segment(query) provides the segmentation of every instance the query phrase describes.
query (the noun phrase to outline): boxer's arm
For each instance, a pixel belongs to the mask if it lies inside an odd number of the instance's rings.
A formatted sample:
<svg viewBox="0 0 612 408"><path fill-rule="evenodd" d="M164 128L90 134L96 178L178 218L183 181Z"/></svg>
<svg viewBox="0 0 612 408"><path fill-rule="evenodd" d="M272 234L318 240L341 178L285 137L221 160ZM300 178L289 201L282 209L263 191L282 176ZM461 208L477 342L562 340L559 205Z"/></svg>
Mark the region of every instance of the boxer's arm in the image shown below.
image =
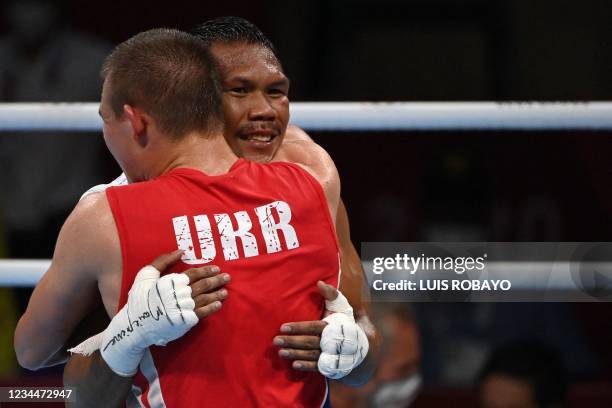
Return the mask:
<svg viewBox="0 0 612 408"><path fill-rule="evenodd" d="M369 318L369 306L368 291L359 257L350 239L350 230L346 210L340 199L340 179L334 163L326 151L315 143L298 127L290 127L293 136L283 144L283 148L276 159L293 162L300 165L310 172L321 184L326 195L330 211L335 222L341 253L341 265L342 271L340 287L355 311L355 320L365 333L371 346L366 360L341 381L352 385L359 385L365 383L373 371L375 356L377 356L380 342L376 331ZM284 348L280 352L282 357L295 360L294 368L302 370L317 370L316 363L321 350L313 339L321 335L326 323L321 321L314 322L298 322L296 327L292 327L291 335L277 336L275 344Z"/></svg>
<svg viewBox="0 0 612 408"><path fill-rule="evenodd" d="M71 387L78 389L79 396L76 402L67 406L74 408L102 408L123 406L131 386L133 377L122 377L111 370L99 351L95 351L92 355L71 354L64 370L64 386ZM191 268L183 272L189 277L192 293L192 297L195 302L195 311L198 318L202 319L221 310L217 302L224 302L228 295L225 285L229 282L229 275L221 272L213 265L203 267ZM163 272L181 258L174 253L160 255L151 265ZM88 332L88 337L100 331ZM113 393L108 393L107 389L113 389Z"/></svg>
<svg viewBox="0 0 612 408"><path fill-rule="evenodd" d="M318 180L322 187L325 194L333 222L336 223L336 219L340 201L340 191L341 189L340 178L335 164L327 152L323 148L316 144L311 142L295 142L296 145L302 145L301 152L301 159L298 163L307 170Z"/></svg>
<svg viewBox="0 0 612 408"><path fill-rule="evenodd" d="M296 360L292 364L293 369L308 371L319 371L327 377L333 379L337 379L349 385L358 386L365 384L371 375L372 369L371 356L369 352L369 341L361 325L355 322L353 310L348 301L336 288L319 280L318 286L319 292L325 300L326 309L323 320L286 323L281 326L281 335L274 338L274 344L283 347L279 351L280 356L287 359ZM365 360L370 356L370 362Z"/></svg>
<svg viewBox="0 0 612 408"><path fill-rule="evenodd" d="M341 253L341 260L342 276L339 288L349 301L354 310L356 321L369 317L369 293L359 256L350 238L350 229L347 211L343 201L339 198L337 207L336 220L336 231ZM304 146L308 146L307 150L312 152L306 166L316 161L317 156L321 157L320 160L324 163L331 160L327 153L315 143L309 135L299 127L289 124L286 133L284 146L288 147L288 154L293 154L292 144L304 151ZM337 169L326 171L332 175L323 177L331 178L337 175ZM331 167L333 162L324 166L323 172ZM376 338L376 333L372 333L372 339ZM282 150L281 155L287 154Z"/></svg>
<svg viewBox="0 0 612 408"><path fill-rule="evenodd" d="M341 277L339 289L345 296L353 308L356 322L364 331L369 341L369 351L367 357L360 365L341 381L348 384L360 385L368 381L378 360L381 339L370 318L370 296L366 279L358 254L350 238L350 228L348 216L344 203L340 201L336 222L336 231L341 253Z"/></svg>
<svg viewBox="0 0 612 408"><path fill-rule="evenodd" d="M370 308L370 297L364 272L362 268L359 256L350 238L350 229L347 211L342 200L338 208L336 227L336 232L340 248L341 256L341 268L342 272L339 289L346 296L354 310L355 318L357 321L362 317L369 316Z"/></svg>
<svg viewBox="0 0 612 408"><path fill-rule="evenodd" d="M64 371L64 386L74 388L78 390L78 397L75 403L66 405L72 407L92 408L97 407L103 408L112 407L121 407L125 406L125 402L132 385L133 377L123 377L118 375L112 371L102 357L99 351L95 351L92 355L86 356L75 354L71 356L66 364ZM112 389L112 393L107 391Z"/></svg>
<svg viewBox="0 0 612 408"><path fill-rule="evenodd" d="M117 232L105 196L103 200L89 201L78 205L67 219L60 232L51 265L34 290L25 313L20 319L15 332L15 348L18 360L23 367L33 370L46 366L64 362L67 356L65 349L66 342L77 326L89 312L95 308L98 297L97 281L100 271L113 262L117 262L120 268L118 236L112 237Z"/></svg>

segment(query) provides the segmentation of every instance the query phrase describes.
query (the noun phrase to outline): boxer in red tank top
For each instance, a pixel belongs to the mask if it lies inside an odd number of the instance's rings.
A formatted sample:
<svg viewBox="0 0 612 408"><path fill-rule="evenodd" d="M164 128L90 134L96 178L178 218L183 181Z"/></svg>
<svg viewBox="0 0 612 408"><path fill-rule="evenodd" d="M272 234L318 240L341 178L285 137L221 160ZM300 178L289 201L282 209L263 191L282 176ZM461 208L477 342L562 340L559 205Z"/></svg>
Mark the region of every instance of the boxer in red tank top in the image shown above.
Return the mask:
<svg viewBox="0 0 612 408"><path fill-rule="evenodd" d="M177 168L151 181L107 189L106 193L119 233L124 268L119 308L125 304L127 293L138 270L159 253L177 248L185 250L182 260L171 272L179 271L193 265L213 263L233 277L227 289L231 293L218 314L209 317L181 338L163 347L150 347L152 357L146 357L140 367L143 375L136 378L135 389L140 400L148 400L151 385L156 383L156 393L151 399L158 403L163 400L167 406L195 407L208 406L321 406L326 393L325 378L318 373L291 371L291 362L280 357L272 343L280 325L287 321L315 320L321 318L324 305L315 285L320 279L337 287L339 266L336 238L325 195L318 181L301 167L287 163L261 164L240 159L226 174L210 176L191 168Z"/></svg>

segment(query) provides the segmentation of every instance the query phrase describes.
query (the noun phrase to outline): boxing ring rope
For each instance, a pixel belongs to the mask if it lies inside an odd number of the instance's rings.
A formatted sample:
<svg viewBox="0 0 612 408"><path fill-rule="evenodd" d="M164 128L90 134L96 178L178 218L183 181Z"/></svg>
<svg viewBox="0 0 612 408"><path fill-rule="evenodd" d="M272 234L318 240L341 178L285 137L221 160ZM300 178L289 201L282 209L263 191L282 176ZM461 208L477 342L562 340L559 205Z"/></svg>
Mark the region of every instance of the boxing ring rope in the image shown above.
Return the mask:
<svg viewBox="0 0 612 408"><path fill-rule="evenodd" d="M9 287L31 287L35 286L50 265L51 261L47 260L15 259L4 259L0 261L0 287L4 286Z"/></svg>
<svg viewBox="0 0 612 408"><path fill-rule="evenodd" d="M557 130L580 129L601 130L612 129L612 102L552 103L506 103L484 102L357 102L291 102L291 123L312 131L375 131L412 130L416 131L431 130ZM0 131L20 131L45 130L78 132L100 130L102 122L98 115L98 103L0 103Z"/></svg>
<svg viewBox="0 0 612 408"><path fill-rule="evenodd" d="M291 102L291 123L312 131L401 131L464 130L548 130L612 130L612 102L591 102L569 103L560 102L542 103L451 102L324 102ZM0 103L0 132L15 131L59 131L82 132L100 131L102 123L98 113L99 103ZM49 260L10 260L0 260L0 286L34 286L50 264Z"/></svg>

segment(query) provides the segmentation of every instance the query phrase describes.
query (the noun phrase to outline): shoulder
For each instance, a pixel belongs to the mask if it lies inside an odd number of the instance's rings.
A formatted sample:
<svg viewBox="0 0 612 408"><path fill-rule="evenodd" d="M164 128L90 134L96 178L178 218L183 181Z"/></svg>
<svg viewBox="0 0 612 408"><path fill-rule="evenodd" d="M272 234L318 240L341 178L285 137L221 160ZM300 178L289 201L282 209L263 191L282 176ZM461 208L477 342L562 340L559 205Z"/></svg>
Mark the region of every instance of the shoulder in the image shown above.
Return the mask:
<svg viewBox="0 0 612 408"><path fill-rule="evenodd" d="M309 138L293 138L284 142L274 159L277 162L288 162L296 164L311 174L321 185L329 203L331 212L335 215L340 195L340 178L335 164L330 156L324 149Z"/></svg>
<svg viewBox="0 0 612 408"><path fill-rule="evenodd" d="M291 162L302 166L318 168L322 164L332 162L331 158L323 148L314 142L314 140L303 130L296 126L288 125L283 143L274 157L273 161L278 162Z"/></svg>
<svg viewBox="0 0 612 408"><path fill-rule="evenodd" d="M277 155L275 156L274 161L289 162L299 165L308 171L323 184L323 182L338 177L337 170L333 161L327 151L317 144L311 139L292 139L284 142Z"/></svg>
<svg viewBox="0 0 612 408"><path fill-rule="evenodd" d="M68 222L79 225L82 224L87 224L86 221L93 217L94 218L106 218L112 215L105 191L99 191L82 197L74 208L67 221Z"/></svg>
<svg viewBox="0 0 612 408"><path fill-rule="evenodd" d="M313 139L302 129L294 125L289 124L286 129L284 142L289 142L302 140L303 141L309 141L314 143Z"/></svg>
<svg viewBox="0 0 612 408"><path fill-rule="evenodd" d="M118 237L112 212L105 193L101 192L86 196L79 201L63 225L59 235L53 260L54 263L73 262L78 259L78 264L93 272L101 270L110 257L111 252L119 249Z"/></svg>

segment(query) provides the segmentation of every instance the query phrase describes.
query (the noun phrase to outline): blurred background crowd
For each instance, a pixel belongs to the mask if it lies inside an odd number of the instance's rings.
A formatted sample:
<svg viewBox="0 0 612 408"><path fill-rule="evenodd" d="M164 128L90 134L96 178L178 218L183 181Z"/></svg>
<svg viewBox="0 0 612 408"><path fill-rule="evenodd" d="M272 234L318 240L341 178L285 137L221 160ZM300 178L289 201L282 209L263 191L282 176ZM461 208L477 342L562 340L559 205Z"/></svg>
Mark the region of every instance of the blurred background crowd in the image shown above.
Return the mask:
<svg viewBox="0 0 612 408"><path fill-rule="evenodd" d="M612 100L612 8L609 1L521 0L336 0L296 1L260 0L208 3L179 0L160 6L141 1L88 4L76 1L13 0L0 2L0 102L74 102L99 100L101 62L113 45L144 29L166 26L188 30L207 19L223 15L239 15L257 24L275 44L291 82L291 101L565 101ZM612 230L611 132L448 132L392 132L310 133L335 159L342 179L342 195L348 209L354 243L378 241L609 241ZM612 307L604 303L422 303L373 305L376 322L385 337L382 362L370 384L358 391L339 386L333 389L335 407L471 406L498 407L612 406ZM59 228L80 195L90 186L111 180L120 172L98 133L0 133L0 256L7 258L50 258ZM59 381L57 368L33 375L18 368L13 353L12 332L29 296L29 289L0 288L0 385L41 381ZM501 405L495 398L501 396L503 401L519 401L514 405Z"/></svg>

